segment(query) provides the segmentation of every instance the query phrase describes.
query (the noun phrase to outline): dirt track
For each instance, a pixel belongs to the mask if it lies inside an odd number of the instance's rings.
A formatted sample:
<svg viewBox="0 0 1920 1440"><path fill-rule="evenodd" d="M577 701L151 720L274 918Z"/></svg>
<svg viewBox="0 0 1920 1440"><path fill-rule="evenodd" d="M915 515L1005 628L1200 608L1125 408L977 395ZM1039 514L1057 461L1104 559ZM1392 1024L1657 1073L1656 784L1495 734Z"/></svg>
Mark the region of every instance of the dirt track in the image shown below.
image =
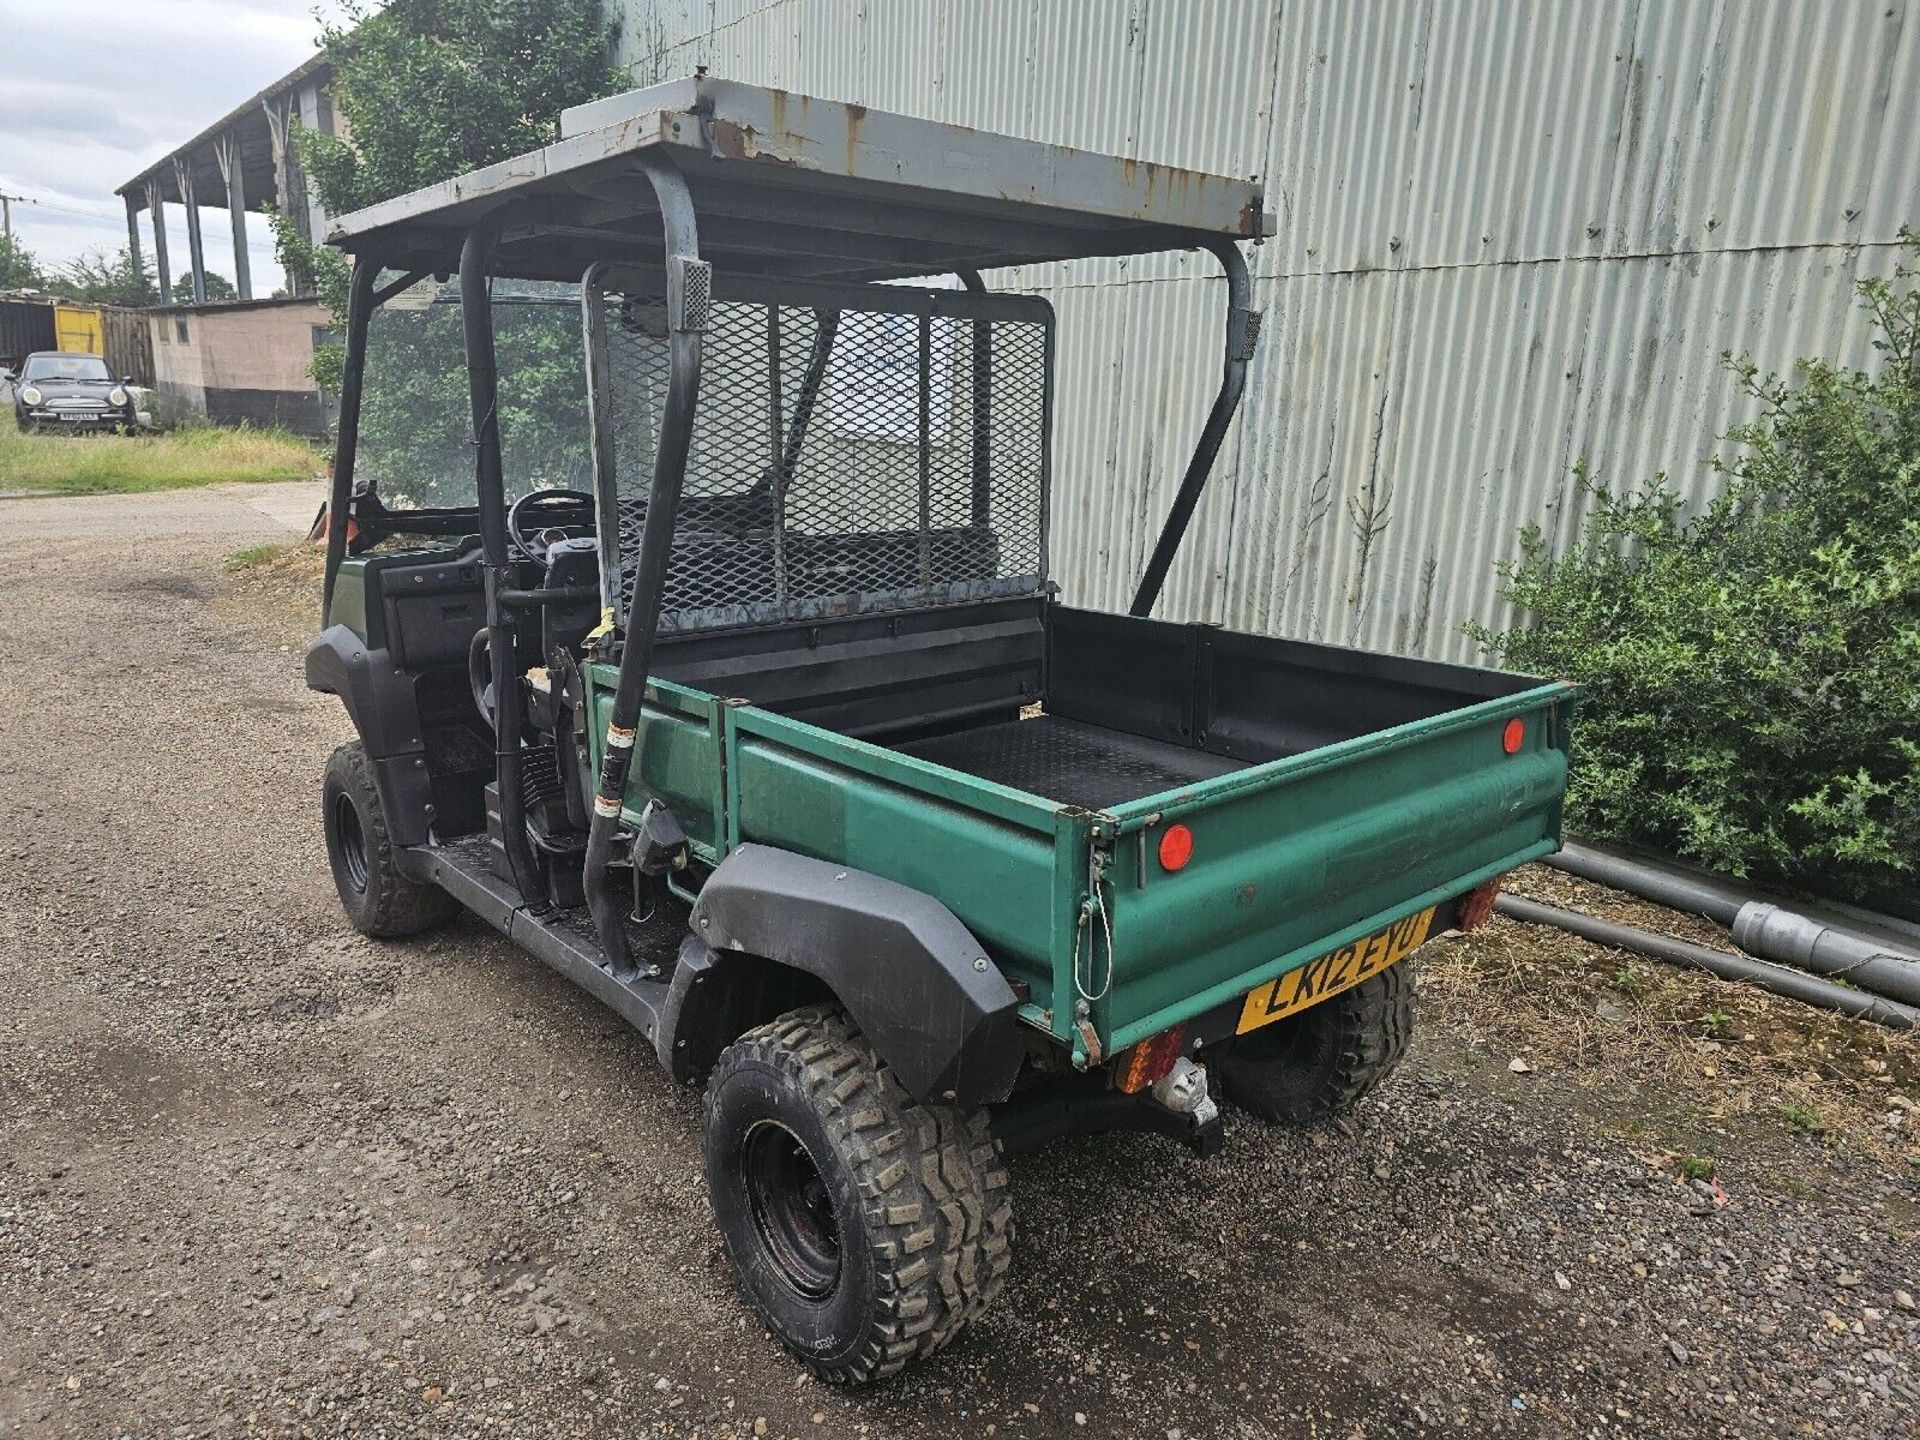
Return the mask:
<svg viewBox="0 0 1920 1440"><path fill-rule="evenodd" d="M616 1019L473 923L401 946L363 941L340 920L318 839L317 777L348 726L334 702L306 693L274 618L222 600L224 555L287 531L243 497L200 494L0 504L0 995L0 1437L271 1435L1293 1436L1902 1435L1916 1427L1914 1182L1824 1154L1809 1185L1722 1156L1731 1199L1722 1205L1638 1160L1546 1076L1523 1077L1429 1029L1407 1068L1343 1130L1295 1136L1235 1123L1225 1156L1207 1166L1148 1138L1076 1142L1016 1163L1016 1270L1007 1305L956 1347L891 1385L845 1394L807 1382L746 1317L706 1217L693 1094L673 1087Z"/></svg>

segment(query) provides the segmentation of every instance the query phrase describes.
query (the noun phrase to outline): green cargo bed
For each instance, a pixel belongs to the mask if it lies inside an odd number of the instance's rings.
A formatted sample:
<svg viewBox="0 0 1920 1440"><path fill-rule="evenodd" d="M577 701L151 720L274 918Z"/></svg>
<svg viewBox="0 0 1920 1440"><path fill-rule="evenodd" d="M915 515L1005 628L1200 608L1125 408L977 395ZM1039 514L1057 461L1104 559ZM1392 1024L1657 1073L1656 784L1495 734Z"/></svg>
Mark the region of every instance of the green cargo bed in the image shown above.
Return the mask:
<svg viewBox="0 0 1920 1440"><path fill-rule="evenodd" d="M814 627L802 659L775 645L771 667L711 636L663 647L628 810L656 796L671 805L708 863L749 842L769 844L883 876L935 896L966 924L1025 997L1024 1017L1089 1060L1227 1006L1277 975L1433 906L1444 907L1484 881L1558 848L1572 686L1520 676L1033 603L986 608L905 634L857 617ZM1162 867L1158 843L1172 824L1189 827L1193 859L1176 873ZM589 674L604 714L610 666ZM968 656L964 675L941 668L941 655Z"/></svg>

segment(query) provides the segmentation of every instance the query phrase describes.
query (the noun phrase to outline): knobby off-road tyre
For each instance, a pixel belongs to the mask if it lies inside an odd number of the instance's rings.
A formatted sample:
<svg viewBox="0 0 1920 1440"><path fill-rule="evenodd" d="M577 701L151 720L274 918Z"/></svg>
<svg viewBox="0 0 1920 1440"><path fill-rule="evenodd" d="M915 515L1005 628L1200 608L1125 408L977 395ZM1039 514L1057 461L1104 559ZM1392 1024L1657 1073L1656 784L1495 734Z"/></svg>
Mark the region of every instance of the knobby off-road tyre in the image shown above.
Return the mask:
<svg viewBox="0 0 1920 1440"><path fill-rule="evenodd" d="M344 910L352 924L363 933L380 939L413 935L450 919L459 906L445 891L409 879L396 869L388 825L363 746L356 742L338 747L328 760L323 787L324 831L331 868Z"/></svg>
<svg viewBox="0 0 1920 1440"><path fill-rule="evenodd" d="M739 1280L773 1334L822 1379L853 1385L883 1377L942 1347L999 1297L1009 1267L1012 1223L1007 1174L983 1112L915 1102L838 1006L818 1005L792 1011L745 1034L723 1053L708 1081L704 1109L704 1148L712 1205Z"/></svg>
<svg viewBox="0 0 1920 1440"><path fill-rule="evenodd" d="M1415 987L1414 962L1406 959L1355 987L1274 1024L1234 1039L1215 1057L1225 1092L1234 1104L1267 1122L1301 1126L1321 1123L1348 1110L1392 1072L1406 1052L1411 1036Z"/></svg>

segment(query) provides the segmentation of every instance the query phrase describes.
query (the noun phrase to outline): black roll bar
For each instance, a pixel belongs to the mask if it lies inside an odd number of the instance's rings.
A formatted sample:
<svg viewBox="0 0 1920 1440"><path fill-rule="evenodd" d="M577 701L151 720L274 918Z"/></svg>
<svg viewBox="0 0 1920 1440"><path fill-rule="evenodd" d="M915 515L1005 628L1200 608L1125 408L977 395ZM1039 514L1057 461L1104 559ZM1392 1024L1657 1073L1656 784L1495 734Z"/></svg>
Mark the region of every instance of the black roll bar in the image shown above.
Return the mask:
<svg viewBox="0 0 1920 1440"><path fill-rule="evenodd" d="M711 292L710 268L700 260L694 207L683 176L669 162L645 151L637 158L657 197L665 236L669 349L669 376L632 593L622 633L618 673L585 855L583 889L600 944L615 978L629 979L637 970L627 938L623 909L609 882L614 836L634 755L639 717L652 656L698 397L703 341ZM617 523L617 515L601 514L601 524Z"/></svg>
<svg viewBox="0 0 1920 1440"><path fill-rule="evenodd" d="M971 370L972 430L970 506L970 524L982 528L990 523L992 419L991 415L992 321L975 319L972 324ZM963 268L954 272L969 292L987 294L987 287L977 269Z"/></svg>
<svg viewBox="0 0 1920 1440"><path fill-rule="evenodd" d="M1237 245L1226 239L1213 239L1204 246L1221 261L1228 283L1224 365L1221 384L1130 608L1131 616L1147 617L1156 602L1214 464L1227 429L1239 405L1258 332L1258 317L1249 307L1251 287L1247 267Z"/></svg>
<svg viewBox="0 0 1920 1440"><path fill-rule="evenodd" d="M488 268L499 239L498 224L484 222L468 233L462 247L459 279L473 434L476 498L483 555L489 659L494 688L495 759L503 846L513 880L531 910L540 914L548 909L525 823L521 744L522 699L517 666L513 611L503 598L518 589L506 542L506 507L498 415L497 370Z"/></svg>

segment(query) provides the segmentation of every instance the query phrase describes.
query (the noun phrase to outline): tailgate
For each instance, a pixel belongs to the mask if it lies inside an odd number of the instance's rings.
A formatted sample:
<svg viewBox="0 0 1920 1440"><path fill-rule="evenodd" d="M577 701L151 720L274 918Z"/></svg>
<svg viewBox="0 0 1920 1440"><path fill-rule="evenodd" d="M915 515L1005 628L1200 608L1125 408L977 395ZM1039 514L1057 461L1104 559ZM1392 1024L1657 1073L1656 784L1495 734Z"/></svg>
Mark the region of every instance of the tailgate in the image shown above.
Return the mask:
<svg viewBox="0 0 1920 1440"><path fill-rule="evenodd" d="M1567 722L1575 689L1557 682L1167 792L1111 811L1120 824L1106 875L1112 930L1112 980L1098 1025L1108 1053L1239 996L1276 976L1558 848L1567 771ZM1158 862L1158 842L1176 821L1192 830L1192 858L1183 870L1168 873ZM1523 732L1512 754L1506 748L1509 723L1518 718Z"/></svg>

